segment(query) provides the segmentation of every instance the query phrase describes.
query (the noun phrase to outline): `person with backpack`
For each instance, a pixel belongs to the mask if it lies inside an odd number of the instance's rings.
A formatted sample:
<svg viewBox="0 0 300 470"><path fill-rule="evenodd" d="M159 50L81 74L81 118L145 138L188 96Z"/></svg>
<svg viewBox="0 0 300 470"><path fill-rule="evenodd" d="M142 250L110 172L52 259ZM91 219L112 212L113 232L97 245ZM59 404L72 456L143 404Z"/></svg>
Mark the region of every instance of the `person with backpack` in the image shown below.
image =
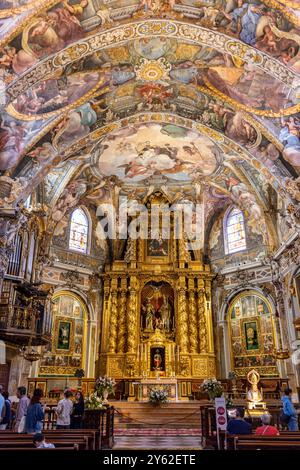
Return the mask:
<svg viewBox="0 0 300 470"><path fill-rule="evenodd" d="M296 410L291 400L291 397L292 391L289 387L284 390L284 394L282 398L283 408L281 418L281 422L286 424L288 426L288 430L291 431L298 431L298 418Z"/></svg>
<svg viewBox="0 0 300 470"><path fill-rule="evenodd" d="M57 421L56 425L56 429L68 429L70 428L71 416L73 408L73 404L70 398L73 395L71 391L67 389L64 393L64 398L58 402L58 406L56 407Z"/></svg>

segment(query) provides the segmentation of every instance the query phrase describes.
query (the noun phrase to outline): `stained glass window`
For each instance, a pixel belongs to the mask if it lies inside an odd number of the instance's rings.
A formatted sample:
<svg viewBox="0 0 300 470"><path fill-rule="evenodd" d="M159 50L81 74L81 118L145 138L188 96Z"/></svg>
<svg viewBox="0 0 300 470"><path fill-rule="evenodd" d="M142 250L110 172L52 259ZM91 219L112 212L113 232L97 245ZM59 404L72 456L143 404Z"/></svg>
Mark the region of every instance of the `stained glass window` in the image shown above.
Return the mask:
<svg viewBox="0 0 300 470"><path fill-rule="evenodd" d="M246 239L245 232L244 217L242 212L239 209L235 208L231 210L226 219L225 236L225 245L227 254L235 253L246 249Z"/></svg>
<svg viewBox="0 0 300 470"><path fill-rule="evenodd" d="M78 208L72 214L70 227L69 244L69 248L78 252L87 253L88 237L88 230L89 228L88 219L86 215L82 209Z"/></svg>

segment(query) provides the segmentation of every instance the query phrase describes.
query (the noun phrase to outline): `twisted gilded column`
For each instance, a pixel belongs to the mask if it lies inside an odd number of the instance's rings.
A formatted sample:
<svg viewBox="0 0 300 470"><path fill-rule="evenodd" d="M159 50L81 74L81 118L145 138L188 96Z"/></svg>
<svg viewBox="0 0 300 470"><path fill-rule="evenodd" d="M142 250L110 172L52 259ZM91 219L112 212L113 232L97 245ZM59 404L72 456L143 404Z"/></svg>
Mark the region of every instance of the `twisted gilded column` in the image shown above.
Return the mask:
<svg viewBox="0 0 300 470"><path fill-rule="evenodd" d="M129 288L129 294L127 314L127 352L131 353L136 352L137 322L137 295L135 287L135 280L131 277L131 284Z"/></svg>
<svg viewBox="0 0 300 470"><path fill-rule="evenodd" d="M204 286L200 285L199 287L198 285L198 325L199 341L200 353L208 352L208 338L206 314L205 305L205 290Z"/></svg>
<svg viewBox="0 0 300 470"><path fill-rule="evenodd" d="M178 342L180 349L180 354L184 354L188 353L188 324L187 326L188 317L187 312L186 297L185 278L180 280L178 291L178 321L177 326Z"/></svg>
<svg viewBox="0 0 300 470"><path fill-rule="evenodd" d="M189 330L190 352L192 353L197 353L198 343L197 325L196 306L195 294L194 285L194 279L189 279L189 285L188 296L189 302L188 306L189 310Z"/></svg>
<svg viewBox="0 0 300 470"><path fill-rule="evenodd" d="M111 353L116 351L117 335L117 312L118 294L117 290L112 290L111 295L110 317L109 322L110 327L109 334L109 352Z"/></svg>
<svg viewBox="0 0 300 470"><path fill-rule="evenodd" d="M121 353L125 352L126 336L126 310L127 296L126 289L121 289L121 290L119 298L119 316L118 333L117 352Z"/></svg>

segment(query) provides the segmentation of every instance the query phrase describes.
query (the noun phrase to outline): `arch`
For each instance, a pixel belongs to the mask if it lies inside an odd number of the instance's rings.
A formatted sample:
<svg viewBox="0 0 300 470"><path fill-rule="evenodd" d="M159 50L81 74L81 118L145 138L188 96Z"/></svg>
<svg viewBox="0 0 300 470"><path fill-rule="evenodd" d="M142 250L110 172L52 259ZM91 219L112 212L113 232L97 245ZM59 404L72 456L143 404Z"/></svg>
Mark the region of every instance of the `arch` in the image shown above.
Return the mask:
<svg viewBox="0 0 300 470"><path fill-rule="evenodd" d="M224 348L229 349L230 358L226 358L230 365L230 370L234 370L238 375L242 376L249 370L254 367L259 371L262 376L278 376L279 370L277 365L276 352L278 345L278 339L279 331L275 316L275 311L274 307L267 297L257 289L241 289L239 293L236 292L226 304L227 317L226 322L227 330L224 336Z"/></svg>
<svg viewBox="0 0 300 470"><path fill-rule="evenodd" d="M82 297L68 290L62 290L55 292L52 298L52 340L42 360L40 361L39 370L39 375L74 375L76 369L82 368L85 369L87 361L88 313L88 308Z"/></svg>
<svg viewBox="0 0 300 470"><path fill-rule="evenodd" d="M227 210L224 216L223 221L223 233L224 239L225 255L232 254L246 250L247 246L244 215L243 212L238 208L234 206L230 206Z"/></svg>
<svg viewBox="0 0 300 470"><path fill-rule="evenodd" d="M131 115L130 121L131 125L142 122L152 123L177 124L180 126L197 131L212 139L215 143L230 153L234 152L237 157L241 157L246 160L255 170L259 171L267 178L270 185L275 189L282 188L285 193L284 185L279 175L274 175L269 168L240 144L227 137L221 132L199 123L193 120L173 113L163 112L156 113L148 112L139 112ZM59 162L66 161L72 156L81 151L87 143L87 138L91 145L96 146L104 137L112 132L125 127L128 125L128 118L122 118L117 120L96 129L89 133L88 137L81 138L66 148L52 150L55 154L59 153ZM32 190L32 182L30 180L27 186L24 187L22 193L19 194L14 203L20 202L27 197ZM93 155L89 159L89 164L93 171L94 159ZM16 176L23 176L23 172L18 172L18 166L15 171ZM38 180L39 170L35 175L34 179ZM85 159L84 164L88 164ZM289 193L285 195L289 198Z"/></svg>
<svg viewBox="0 0 300 470"><path fill-rule="evenodd" d="M85 210L81 207L77 207L72 211L70 218L68 240L68 246L70 250L85 254L89 254L90 245L91 223L90 219Z"/></svg>

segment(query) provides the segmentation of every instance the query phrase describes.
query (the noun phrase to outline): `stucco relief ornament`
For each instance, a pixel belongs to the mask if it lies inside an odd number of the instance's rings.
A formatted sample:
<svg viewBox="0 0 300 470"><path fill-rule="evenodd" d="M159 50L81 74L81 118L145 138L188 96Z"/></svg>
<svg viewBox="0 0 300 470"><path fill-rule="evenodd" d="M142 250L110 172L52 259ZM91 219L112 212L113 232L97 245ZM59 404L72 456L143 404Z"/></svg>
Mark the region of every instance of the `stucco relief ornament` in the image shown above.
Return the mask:
<svg viewBox="0 0 300 470"><path fill-rule="evenodd" d="M141 59L138 65L136 65L134 69L138 80L154 82L157 81L169 80L169 73L172 67L170 63L163 57L156 60Z"/></svg>
<svg viewBox="0 0 300 470"><path fill-rule="evenodd" d="M285 181L285 188L287 192L292 198L298 202L300 202L300 177L299 177L296 179L290 178L286 178Z"/></svg>
<svg viewBox="0 0 300 470"><path fill-rule="evenodd" d="M5 207L13 204L19 197L24 191L24 186L26 179L24 178L13 179L8 176L0 176L0 207Z"/></svg>
<svg viewBox="0 0 300 470"><path fill-rule="evenodd" d="M61 278L66 282L67 286L72 287L73 287L80 282L80 275L78 271L77 270L75 271L69 271L62 273Z"/></svg>

